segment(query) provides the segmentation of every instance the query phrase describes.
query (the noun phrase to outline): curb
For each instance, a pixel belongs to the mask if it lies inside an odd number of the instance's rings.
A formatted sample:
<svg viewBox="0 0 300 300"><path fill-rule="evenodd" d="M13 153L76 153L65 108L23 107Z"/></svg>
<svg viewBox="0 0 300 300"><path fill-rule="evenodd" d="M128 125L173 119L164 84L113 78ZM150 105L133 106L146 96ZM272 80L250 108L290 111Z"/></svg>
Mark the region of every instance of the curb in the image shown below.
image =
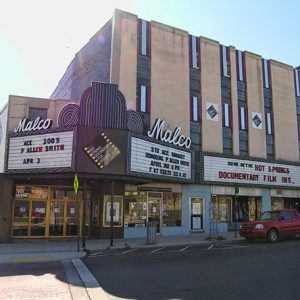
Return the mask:
<svg viewBox="0 0 300 300"><path fill-rule="evenodd" d="M188 243L175 243L177 244L169 243L164 243L148 244L132 246L128 244L127 244L123 246L108 246L104 248L92 249L85 248L86 255L89 255L98 252L107 252L116 250L131 249L143 249L150 248L148 249L159 247L163 247L191 245L197 245L201 244L206 245L216 244L229 243L235 243L239 242L244 241L243 239L215 240L217 239L209 241L210 240L201 241L193 243L192 242Z"/></svg>

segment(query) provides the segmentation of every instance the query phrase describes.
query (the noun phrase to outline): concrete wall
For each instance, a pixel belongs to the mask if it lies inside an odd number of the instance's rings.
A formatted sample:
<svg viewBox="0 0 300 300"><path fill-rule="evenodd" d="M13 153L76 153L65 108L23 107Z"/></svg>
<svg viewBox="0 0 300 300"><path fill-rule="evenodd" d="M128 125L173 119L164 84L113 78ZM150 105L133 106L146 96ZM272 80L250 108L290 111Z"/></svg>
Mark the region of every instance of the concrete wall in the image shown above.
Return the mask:
<svg viewBox="0 0 300 300"><path fill-rule="evenodd" d="M262 70L262 66L261 57L255 54L245 51L246 67L247 89L248 116L249 140L249 153L250 157L263 158L267 158L266 151L266 142L265 125L264 102L263 87ZM260 113L262 117L263 125L262 129L253 128L252 123L252 112Z"/></svg>
<svg viewBox="0 0 300 300"><path fill-rule="evenodd" d="M83 48L76 53L75 57L70 64L67 69L50 98L53 99L80 99L83 92L86 88L90 86L92 81L109 82L110 76L111 39L112 25L112 21L110 20L93 36Z"/></svg>
<svg viewBox="0 0 300 300"><path fill-rule="evenodd" d="M271 60L272 96L272 100L274 121L275 143L275 156L277 160L298 161L299 159L297 121L296 109L295 94L294 82L293 67Z"/></svg>
<svg viewBox="0 0 300 300"><path fill-rule="evenodd" d="M152 126L157 117L166 121L166 127L172 130L180 125L182 134L189 137L190 131L189 123L190 125L189 82L189 62L188 39L188 33L184 31L151 21L151 122Z"/></svg>
<svg viewBox="0 0 300 300"><path fill-rule="evenodd" d="M137 59L137 24L138 20L136 15L116 10L114 15L113 26L112 51L111 70L110 82L119 85L119 90L124 94L127 104L130 109L136 109L136 81Z"/></svg>
<svg viewBox="0 0 300 300"><path fill-rule="evenodd" d="M203 151L221 153L223 152L222 133L222 114L221 91L220 58L219 43L209 39L201 37L200 42L201 68L201 85L202 107L202 133L203 131L202 139ZM218 106L218 121L208 120L206 116L207 103L211 103Z"/></svg>
<svg viewBox="0 0 300 300"><path fill-rule="evenodd" d="M58 127L57 123L58 115L61 108L67 104L74 103L79 103L78 101L58 100L54 100L39 98L28 97L18 96L10 96L9 101L8 112L9 116L8 119L8 125L7 130L10 132L14 130L18 126L20 119L28 118L29 109L30 107L37 108L42 108L47 109L47 117L53 120L52 128Z"/></svg>

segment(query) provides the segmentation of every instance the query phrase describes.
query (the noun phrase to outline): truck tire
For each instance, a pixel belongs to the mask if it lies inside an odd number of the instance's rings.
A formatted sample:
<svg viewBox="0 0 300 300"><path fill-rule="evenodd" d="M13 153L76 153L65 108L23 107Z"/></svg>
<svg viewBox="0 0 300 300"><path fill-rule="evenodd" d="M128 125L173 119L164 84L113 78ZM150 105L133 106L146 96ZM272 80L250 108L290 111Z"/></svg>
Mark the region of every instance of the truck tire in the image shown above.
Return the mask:
<svg viewBox="0 0 300 300"><path fill-rule="evenodd" d="M268 233L268 240L273 243L277 242L279 235L278 236L278 231L275 229L271 229Z"/></svg>

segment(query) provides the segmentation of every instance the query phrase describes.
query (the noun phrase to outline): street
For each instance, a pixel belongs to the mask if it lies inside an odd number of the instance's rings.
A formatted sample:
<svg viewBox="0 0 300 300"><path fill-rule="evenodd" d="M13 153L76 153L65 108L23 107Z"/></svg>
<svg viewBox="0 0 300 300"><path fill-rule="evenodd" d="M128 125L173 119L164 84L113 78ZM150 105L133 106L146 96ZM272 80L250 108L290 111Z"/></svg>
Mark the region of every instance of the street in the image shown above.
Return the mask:
<svg viewBox="0 0 300 300"><path fill-rule="evenodd" d="M183 246L145 248L141 249L116 250L111 252L99 252L83 259L84 262L106 292L113 296L128 299L204 299L208 300L213 299L231 300L236 299L250 300L268 299L277 300L300 299L299 281L300 274L299 263L300 255L299 251L300 245L300 240L284 240L274 244L263 242L249 244L243 241L234 243L230 243Z"/></svg>

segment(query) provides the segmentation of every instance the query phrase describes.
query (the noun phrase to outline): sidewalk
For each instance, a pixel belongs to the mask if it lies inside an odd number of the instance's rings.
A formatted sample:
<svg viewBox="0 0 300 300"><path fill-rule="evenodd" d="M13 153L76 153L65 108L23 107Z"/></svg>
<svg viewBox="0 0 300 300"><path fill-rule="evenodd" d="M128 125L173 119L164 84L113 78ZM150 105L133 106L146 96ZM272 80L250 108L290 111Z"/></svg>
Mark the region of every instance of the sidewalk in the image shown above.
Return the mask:
<svg viewBox="0 0 300 300"><path fill-rule="evenodd" d="M80 258L86 255L86 253L82 248L82 242L80 239L80 251L77 253L77 241L73 239L71 240L64 239L50 240L42 240L32 239L30 240L21 239L17 240L12 240L8 243L0 244L0 263L11 262L21 262L48 261ZM153 245L146 245L146 237L140 238L116 239L113 240L113 248L130 248L153 247L179 245L206 243L211 243L206 238L210 235L207 233L190 233L192 234L177 236L157 236L157 243ZM106 240L86 239L86 249L89 251L98 251L110 249L110 240ZM235 239L235 231L219 234L225 238L224 242L242 240L237 231L237 236Z"/></svg>

